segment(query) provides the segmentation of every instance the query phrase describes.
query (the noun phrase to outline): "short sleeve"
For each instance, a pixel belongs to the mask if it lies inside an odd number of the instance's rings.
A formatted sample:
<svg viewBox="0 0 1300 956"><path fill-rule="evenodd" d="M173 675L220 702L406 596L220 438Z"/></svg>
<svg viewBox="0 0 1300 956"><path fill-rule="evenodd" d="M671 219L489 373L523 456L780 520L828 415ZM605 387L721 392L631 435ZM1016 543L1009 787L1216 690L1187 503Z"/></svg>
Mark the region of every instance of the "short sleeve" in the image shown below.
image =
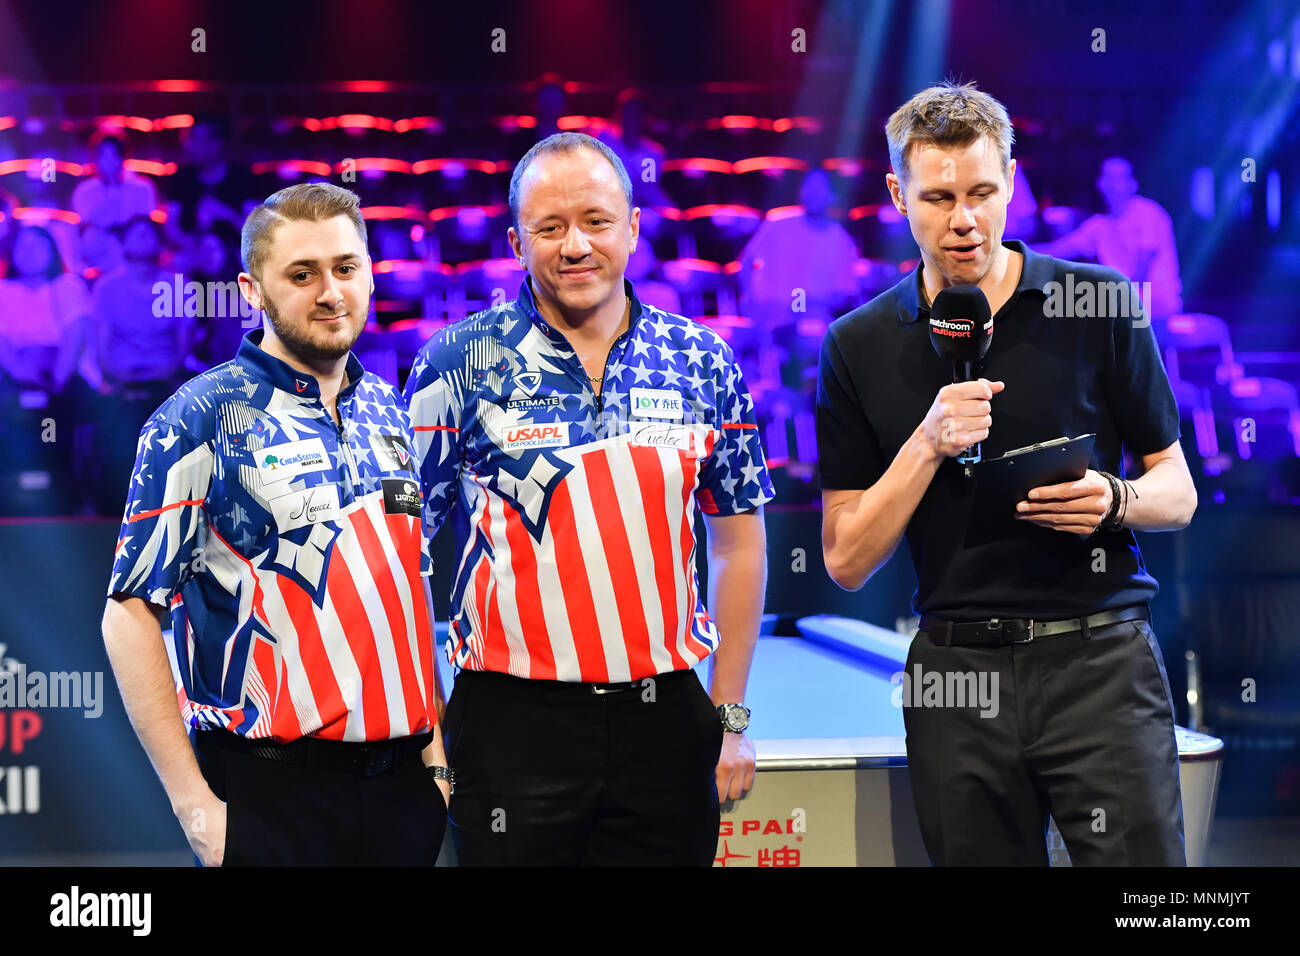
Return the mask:
<svg viewBox="0 0 1300 956"><path fill-rule="evenodd" d="M876 435L866 415L852 381L836 335L832 329L823 340L820 357L815 417L822 490L861 490L871 487L883 474L887 466Z"/></svg>
<svg viewBox="0 0 1300 956"><path fill-rule="evenodd" d="M411 420L423 497L426 540L435 535L456 503L460 468L459 404L449 376L443 373L431 359L430 353L439 341L436 337L422 349L405 384L403 395Z"/></svg>
<svg viewBox="0 0 1300 956"><path fill-rule="evenodd" d="M1121 316L1110 318L1111 340L1111 360L1103 373L1103 390L1110 412L1123 443L1135 457L1139 457L1161 451L1180 439L1180 420L1177 405L1150 323L1129 283L1115 272L1113 276L1123 287Z"/></svg>
<svg viewBox="0 0 1300 956"><path fill-rule="evenodd" d="M718 437L709 456L704 462L695 494L703 512L712 515L729 516L755 509L772 500L775 494L762 449L753 400L744 381L742 372L727 347L723 345L725 359L722 386L717 396L717 407L719 412Z"/></svg>
<svg viewBox="0 0 1300 956"><path fill-rule="evenodd" d="M166 607L194 572L204 566L197 560L205 540L206 524L203 508L211 485L214 459L212 445L196 438L190 428L157 414L142 428L121 531L115 551L109 594L126 594Z"/></svg>

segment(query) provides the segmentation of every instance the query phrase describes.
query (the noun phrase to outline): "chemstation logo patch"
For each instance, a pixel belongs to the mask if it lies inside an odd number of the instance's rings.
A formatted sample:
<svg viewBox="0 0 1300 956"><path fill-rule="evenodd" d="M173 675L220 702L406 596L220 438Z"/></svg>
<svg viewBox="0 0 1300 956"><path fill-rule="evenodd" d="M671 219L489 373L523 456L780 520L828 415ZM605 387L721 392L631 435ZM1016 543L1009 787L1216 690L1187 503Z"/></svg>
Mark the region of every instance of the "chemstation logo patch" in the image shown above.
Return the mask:
<svg viewBox="0 0 1300 956"><path fill-rule="evenodd" d="M278 482L293 478L304 473L320 470L329 466L329 459L321 439L314 438L267 447L256 453L257 466L264 482Z"/></svg>

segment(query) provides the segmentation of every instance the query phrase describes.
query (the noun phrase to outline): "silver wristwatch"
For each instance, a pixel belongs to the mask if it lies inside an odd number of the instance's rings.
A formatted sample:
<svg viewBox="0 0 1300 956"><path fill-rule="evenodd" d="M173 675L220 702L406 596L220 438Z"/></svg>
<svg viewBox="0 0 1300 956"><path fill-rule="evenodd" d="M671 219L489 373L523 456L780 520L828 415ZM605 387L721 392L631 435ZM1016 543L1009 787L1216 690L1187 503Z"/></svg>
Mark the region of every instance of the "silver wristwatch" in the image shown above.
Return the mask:
<svg viewBox="0 0 1300 956"><path fill-rule="evenodd" d="M740 703L730 703L719 705L716 709L725 731L740 734L744 733L748 726L751 711Z"/></svg>

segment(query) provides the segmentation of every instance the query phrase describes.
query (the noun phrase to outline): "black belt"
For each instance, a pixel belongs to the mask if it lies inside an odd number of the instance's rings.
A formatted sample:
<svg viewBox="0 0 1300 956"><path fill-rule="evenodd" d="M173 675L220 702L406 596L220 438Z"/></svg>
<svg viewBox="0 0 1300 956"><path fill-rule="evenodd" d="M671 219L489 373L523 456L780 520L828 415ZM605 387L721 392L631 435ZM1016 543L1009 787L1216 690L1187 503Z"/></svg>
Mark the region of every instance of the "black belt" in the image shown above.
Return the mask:
<svg viewBox="0 0 1300 956"><path fill-rule="evenodd" d="M1143 604L1114 610L1100 612L1086 617L1043 621L1032 619L993 619L982 621L951 621L925 616L921 619L920 629L929 634L934 644L942 646L998 646L1019 643L1028 643L1038 638L1082 632L1085 639L1089 638L1091 629L1132 620L1149 620L1149 609Z"/></svg>
<svg viewBox="0 0 1300 956"><path fill-rule="evenodd" d="M544 679L521 678L516 676L494 671L462 670L456 677L456 681L468 677L474 680L487 680L513 684L533 690L546 691L563 694L600 695L645 689L644 680L666 685L685 678L694 672L688 668L658 674L637 681L604 683L563 681Z"/></svg>
<svg viewBox="0 0 1300 956"><path fill-rule="evenodd" d="M209 743L228 750L276 761L371 776L392 771L406 760L418 755L432 741L432 730L419 735L374 742L345 742L306 737L287 743L278 743L270 740L248 739L229 731L200 731L196 739L201 744Z"/></svg>

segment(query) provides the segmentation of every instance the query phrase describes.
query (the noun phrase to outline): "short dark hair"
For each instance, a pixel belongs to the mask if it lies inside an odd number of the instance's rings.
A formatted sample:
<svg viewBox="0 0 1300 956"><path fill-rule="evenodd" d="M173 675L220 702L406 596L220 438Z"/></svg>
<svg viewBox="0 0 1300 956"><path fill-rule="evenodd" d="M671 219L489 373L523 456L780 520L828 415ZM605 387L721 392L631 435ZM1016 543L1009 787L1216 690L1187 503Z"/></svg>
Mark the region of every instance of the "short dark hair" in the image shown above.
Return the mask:
<svg viewBox="0 0 1300 956"><path fill-rule="evenodd" d="M219 112L211 112L195 114L190 129L205 125L216 134L218 139L225 143L230 142L232 134L232 124L229 116Z"/></svg>
<svg viewBox="0 0 1300 956"><path fill-rule="evenodd" d="M120 157L125 158L130 154L130 144L123 134L113 129L96 133L90 140L90 146L93 154L97 154L99 148L105 144L109 144L115 147Z"/></svg>
<svg viewBox="0 0 1300 956"><path fill-rule="evenodd" d="M592 150L603 156L614 168L625 196L630 214L634 206L632 185L624 164L608 145L586 134L573 132L560 132L547 137L531 147L514 168L508 193L511 224L518 230L521 183L524 174L533 161L540 155L560 153L570 153L584 148Z"/></svg>
<svg viewBox="0 0 1300 956"><path fill-rule="evenodd" d="M113 227L112 231L116 233L120 240L125 240L126 235L136 226L140 224L146 225L152 230L160 245L165 245L165 233L161 224L145 214L137 214L132 216L118 226Z"/></svg>

